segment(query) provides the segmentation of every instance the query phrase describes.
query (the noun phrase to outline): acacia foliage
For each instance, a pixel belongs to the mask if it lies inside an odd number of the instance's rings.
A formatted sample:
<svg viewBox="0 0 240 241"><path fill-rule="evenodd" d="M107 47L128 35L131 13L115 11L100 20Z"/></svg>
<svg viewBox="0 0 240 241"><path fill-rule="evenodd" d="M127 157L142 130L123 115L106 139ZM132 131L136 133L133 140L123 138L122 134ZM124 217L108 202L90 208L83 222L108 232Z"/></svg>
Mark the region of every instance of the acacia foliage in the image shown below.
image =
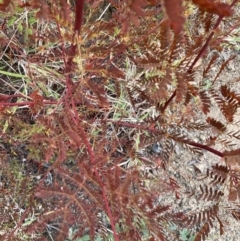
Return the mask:
<svg viewBox="0 0 240 241"><path fill-rule="evenodd" d="M233 122L240 102L239 94L235 92L225 85L217 85L218 77L234 57L229 57L221 66L209 90L195 78L199 70L197 63L202 57L206 58L209 52L215 50L221 52L221 37L225 34L218 29L223 18L232 16L236 0L231 4L203 0L199 1L168 0L160 2L156 0L109 1L111 7L109 12L108 2L100 0L92 1L75 0L71 4L64 0L50 1L8 1L1 2L0 10L14 14L21 9L35 10L36 17L47 29L42 37L36 28L26 44L32 50L26 55L12 41L7 44L20 61L24 56L27 60L21 73L29 76L31 83L27 92L13 93L4 93L0 96L4 143L12 143L16 145L23 142L27 151L26 160L45 167L40 183L32 192L36 201L43 200L44 208L37 221L27 226L25 233L42 233L51 225L56 224L55 240L66 240L70 228L75 228L73 240L88 234L92 240L101 232L103 237L107 225L113 233L114 240L143 240L142 230L148 229L148 240L167 240L167 224L173 223L185 228L201 227L194 240L204 240L215 222L219 223L221 235L224 231L221 213L223 199L228 200L230 213L235 219L239 221L239 208L231 204L240 197L239 164L239 149L232 150L229 139L234 138L239 139L239 133L227 133L227 125ZM203 149L219 156L223 162L208 169L204 179L208 186L199 183L199 191L193 190L187 191L169 174L173 161L175 146L182 146L192 153L201 153ZM197 212L184 213L174 209L174 205L166 205L158 201L168 193L173 193L173 203L180 199L196 196L197 201L211 201L210 205ZM148 157L140 151L159 141L162 147L160 153ZM205 65L200 73L202 79L209 75L218 57L213 56ZM149 168L163 170L164 179L156 175L154 181L148 179L144 169ZM192 136L200 131L205 131L211 133L206 143L197 143ZM195 24L189 30L187 26L192 16L186 17L190 2L195 8ZM207 116L214 103L224 117L224 121ZM34 119L34 123L28 123L20 108L18 112L12 111L12 107L27 106L27 112ZM4 235L5 240L11 240L16 230L24 223L24 219L20 219L17 228ZM39 88L39 83L47 83L53 96ZM218 151L215 147L216 142L224 145L226 151ZM30 202L23 217L27 216L35 202ZM204 117L200 124L197 120L196 111ZM44 68L52 62L51 71ZM143 117L147 109L151 110L146 117ZM128 101L124 106L123 95ZM222 138L224 133L228 135L228 139ZM58 84L50 84L46 81L51 81ZM133 74L130 68L135 68ZM49 44L54 47L48 49ZM40 75L47 72L46 76Z"/></svg>

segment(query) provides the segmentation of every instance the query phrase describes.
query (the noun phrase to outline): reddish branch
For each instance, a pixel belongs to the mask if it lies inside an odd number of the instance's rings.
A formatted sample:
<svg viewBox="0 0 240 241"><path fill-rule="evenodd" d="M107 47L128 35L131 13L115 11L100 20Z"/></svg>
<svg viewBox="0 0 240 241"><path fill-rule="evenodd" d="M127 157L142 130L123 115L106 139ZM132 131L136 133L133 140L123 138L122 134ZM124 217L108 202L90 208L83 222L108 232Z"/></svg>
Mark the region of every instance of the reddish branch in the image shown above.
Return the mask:
<svg viewBox="0 0 240 241"><path fill-rule="evenodd" d="M198 143L191 141L187 140L183 140L182 142L191 146L193 146L201 149L206 150L220 157L223 157L224 155L223 153L217 150L215 150L215 149L203 144Z"/></svg>
<svg viewBox="0 0 240 241"><path fill-rule="evenodd" d="M130 123L122 121L118 121L106 120L109 122L115 123L124 126L132 128L136 128L136 129L148 131L155 134L156 135L166 135L170 138L172 137L169 135L167 135L167 133L163 131L151 128L149 125L143 125L135 123ZM198 143L188 140L185 139L181 139L181 142L186 144L192 146L206 150L220 157L223 157L224 155L223 153L213 148L203 144ZM175 138L173 137L172 139L174 140Z"/></svg>
<svg viewBox="0 0 240 241"><path fill-rule="evenodd" d="M32 101L25 101L21 102L12 103L8 102L0 102L0 106L33 106L35 103ZM46 100L48 101L43 101L43 104L48 105L54 104L58 104L58 101L52 101Z"/></svg>
<svg viewBox="0 0 240 241"><path fill-rule="evenodd" d="M69 111L71 118L78 127L79 132L80 130L81 137L87 149L92 166L95 164L95 155L92 149L92 147L83 128L82 128L80 119L76 109L75 103L72 97L72 82L70 74L72 73L73 69L73 59L75 55L76 57L77 51L77 45L73 43L75 42L75 38L79 36L81 28L83 22L84 0L75 0L75 17L74 32L72 42L70 49L70 56L67 62L65 62L66 80L66 84L67 90L65 98L64 97L65 106L70 109L70 105L69 101L71 102L71 106L73 111ZM106 190L103 182L99 174L97 169L94 169L93 171L98 180L102 192L102 196L105 204L107 214L108 214L113 232L114 237L115 241L120 241L116 231L115 224L112 213L110 208ZM65 54L65 49L63 44L63 51Z"/></svg>
<svg viewBox="0 0 240 241"><path fill-rule="evenodd" d="M75 40L75 36L76 37L79 35L83 21L84 4L84 0L75 0L75 18L74 29L74 33L72 39L72 43L70 49L70 55L69 59L67 63L66 69L67 73L71 73L73 64L73 59L76 54L77 46L78 45L74 44Z"/></svg>

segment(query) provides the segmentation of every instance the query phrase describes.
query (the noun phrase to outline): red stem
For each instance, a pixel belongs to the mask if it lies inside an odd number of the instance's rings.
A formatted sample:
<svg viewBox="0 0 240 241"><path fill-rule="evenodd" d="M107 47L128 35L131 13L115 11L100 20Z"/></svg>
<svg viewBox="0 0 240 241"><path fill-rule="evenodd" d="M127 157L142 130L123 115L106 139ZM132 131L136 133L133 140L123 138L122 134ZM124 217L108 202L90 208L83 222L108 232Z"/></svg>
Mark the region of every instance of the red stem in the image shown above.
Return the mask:
<svg viewBox="0 0 240 241"><path fill-rule="evenodd" d="M70 49L70 54L69 59L67 63L65 61L66 81L67 91L64 99L65 105L66 106L70 107L69 104L69 100L71 101L73 112L69 111L71 117L74 122L78 127L79 132L80 130L81 137L87 149L89 155L90 161L94 166L95 162L95 155L92 149L92 147L90 143L87 138L87 136L84 130L81 125L74 101L72 97L72 83L70 75L73 69L73 59L76 54L77 48L76 44L74 44L75 40L76 39L74 38L79 36L83 20L84 0L75 0L75 17L74 32ZM102 192L103 201L104 201L106 209L106 211L109 217L115 241L119 241L119 237L118 237L112 213L110 208L108 199L104 184L96 168L92 171L94 172L97 179Z"/></svg>
<svg viewBox="0 0 240 241"><path fill-rule="evenodd" d="M34 105L34 102L32 101L24 101L22 102L11 103L9 102L0 102L0 106L23 106L27 105L30 106ZM58 104L58 101L51 101L47 100L42 102L44 103L42 104L47 104L49 105L54 104Z"/></svg>
<svg viewBox="0 0 240 241"><path fill-rule="evenodd" d="M176 89L171 96L165 104L163 108L162 113L164 113L167 107L174 98L176 95ZM157 119L161 116L159 115Z"/></svg>
<svg viewBox="0 0 240 241"><path fill-rule="evenodd" d="M224 155L223 153L217 150L215 150L215 149L203 144L197 143L192 141L186 140L182 140L182 142L192 146L200 148L208 151L220 157L223 157Z"/></svg>
<svg viewBox="0 0 240 241"><path fill-rule="evenodd" d="M161 135L165 136L167 134L161 130L153 129L148 125L144 125L119 121L105 120L108 122L110 122L118 124L132 128L136 128L136 129L148 131L157 135ZM184 140L184 139L180 141L183 143L185 143L191 146L194 146L200 148L204 150L206 150L220 157L222 157L224 156L223 153L213 148L206 145L194 142L189 140ZM172 136L168 135L169 137L174 140L175 139L174 137L172 138L170 137Z"/></svg>

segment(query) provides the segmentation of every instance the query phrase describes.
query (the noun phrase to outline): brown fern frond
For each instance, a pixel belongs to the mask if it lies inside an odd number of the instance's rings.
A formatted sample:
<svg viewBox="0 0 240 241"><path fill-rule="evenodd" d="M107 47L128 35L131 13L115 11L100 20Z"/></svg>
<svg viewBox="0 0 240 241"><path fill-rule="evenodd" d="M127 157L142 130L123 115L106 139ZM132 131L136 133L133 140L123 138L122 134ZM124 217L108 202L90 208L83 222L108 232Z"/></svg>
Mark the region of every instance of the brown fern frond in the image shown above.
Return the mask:
<svg viewBox="0 0 240 241"><path fill-rule="evenodd" d="M240 138L240 131L230 131L232 132L228 132L227 134L232 137L236 138L238 141Z"/></svg>
<svg viewBox="0 0 240 241"><path fill-rule="evenodd" d="M202 104L202 108L203 112L205 115L209 113L211 105L211 101L209 97L205 91L200 91L199 94L200 99Z"/></svg>
<svg viewBox="0 0 240 241"><path fill-rule="evenodd" d="M234 114L236 113L238 105L238 102L234 100L230 102L225 101L219 94L212 90L210 91L211 95L217 103L222 113L228 122L232 122L233 120Z"/></svg>
<svg viewBox="0 0 240 241"><path fill-rule="evenodd" d="M220 235L223 235L224 233L224 227L223 223L217 215L216 218L219 224L220 228L219 227L220 231Z"/></svg>
<svg viewBox="0 0 240 241"><path fill-rule="evenodd" d="M86 234L92 241L98 238L130 241L147 240L173 240L177 238L167 237L169 225L175 223L184 228L190 227L192 233L196 226L201 227L196 240L204 240L213 227L213 222L218 220L221 235L223 231L223 224L218 215L224 213L223 200L227 198L230 204L240 199L240 150L226 151L232 149L231 144L240 140L239 131L227 132L226 123L216 118L204 118L203 114L208 114L215 103L228 122L232 121L240 102L240 95L227 86L217 89L213 82L210 90L206 90L198 78L197 62L204 59L211 52L221 51L224 47L218 48L217 44L226 46L220 41L228 35L222 35L221 17L230 14L229 5L207 0L192 0L200 7L196 16L194 6L184 8L190 1L176 0L163 0L161 5L158 0L131 0L127 1L107 0L30 0L15 9L16 1L3 0L0 5L0 9L13 11L18 17L26 11L30 21L16 21L15 16L0 20L1 29L4 35L15 33L8 48L14 49L9 57L4 49L4 58L8 56L7 64L18 62L22 68L12 68L32 80L18 79L16 83L7 75L1 81L9 80L10 93L5 93L8 88L2 88L2 102L0 97L0 126L2 130L0 144L0 162L13 158L15 150L2 143L27 146L21 157L17 152L17 157L23 166L32 161L43 168L37 170L38 174L44 172L34 184L40 184L32 195L36 199L31 201L41 202L40 214L35 222L29 225L29 231L38 231L44 235L46 228L53 224L56 228L50 238L55 240L82 239ZM193 164L204 150L226 159L226 166L218 164L209 168L203 182L195 186L199 180L198 175L201 171L197 167L185 166L189 158ZM27 109L32 109L34 122L33 127L21 123L15 116L22 112L21 108L12 110L4 107L8 104L12 106L27 105ZM180 198L181 190L186 186L200 206L194 208L189 214L188 200ZM213 55L203 72L204 78L209 76L218 63L217 57ZM0 194L5 192L5 183L18 184L14 178L5 178L1 173ZM22 42L20 28L28 27L29 45ZM239 221L239 213L237 208L228 213ZM230 59L222 64L216 78L221 75ZM39 26L31 17L36 15L44 21ZM174 211L177 204L182 204L183 213ZM7 19L12 19L6 27L16 26L13 32L5 27ZM224 153L213 148L213 144L225 148ZM12 236L21 227L13 221L16 230L11 230ZM24 216L29 214L34 207L31 203ZM202 143L209 134L217 136L211 136L206 144ZM212 12L221 16L214 25L215 17ZM11 93L17 90L24 93L17 96ZM22 194L27 187L26 183L20 187ZM38 86L44 95L34 91ZM227 197L222 194L228 188L229 193ZM67 237L72 229L74 237ZM27 217L21 216L21 225ZM190 180L196 173L195 183ZM26 104L24 98L32 98ZM185 25L185 12L188 18ZM6 40L0 40L7 46ZM4 201L0 205L4 210ZM224 23L224 28L231 26ZM33 11L28 12L29 5ZM212 42L213 33L216 37ZM7 68L2 69L3 75ZM50 70L54 72L52 77Z"/></svg>
<svg viewBox="0 0 240 241"><path fill-rule="evenodd" d="M232 210L231 213L234 218L239 221L240 221L240 213L239 209L235 209L237 210Z"/></svg>
<svg viewBox="0 0 240 241"><path fill-rule="evenodd" d="M41 20L45 19L43 20L47 21L51 20L51 14L52 16L51 8L46 2L42 1L32 1L31 6L32 7L39 10L37 11L36 16L36 17L40 19Z"/></svg>
<svg viewBox="0 0 240 241"><path fill-rule="evenodd" d="M155 99L154 98L150 98L153 96L148 93L146 93L146 89L142 90L140 87L136 86L134 87L133 87L131 91L132 93L132 95L136 93L138 94L138 98L140 99L144 99L148 101L150 104L154 104ZM155 93L153 90L153 94ZM149 91L151 91L150 89Z"/></svg>
<svg viewBox="0 0 240 241"><path fill-rule="evenodd" d="M197 5L203 11L205 11L209 13L216 14L220 16L224 16L228 17L232 15L231 5L227 4L228 3L213 2L209 0L192 0L193 3Z"/></svg>
<svg viewBox="0 0 240 241"><path fill-rule="evenodd" d="M171 75L170 75L169 71L166 71L166 74L163 76L162 77L158 76L149 77L149 78L143 80L143 87L146 87L147 91L153 102L158 103L159 103L163 100L165 100L168 96L168 85L170 85L172 81Z"/></svg>
<svg viewBox="0 0 240 241"><path fill-rule="evenodd" d="M169 135L168 137L173 140L178 144L182 146L182 147L187 149L193 153L201 153L201 148L200 148L196 146L191 145L191 141L185 136L180 134L176 134L174 135Z"/></svg>
<svg viewBox="0 0 240 241"><path fill-rule="evenodd" d="M166 18L164 19L160 22L160 34L161 38L160 39L160 46L162 53L163 56L165 52L166 53L167 50L170 45L171 41L171 37L170 26L169 20Z"/></svg>
<svg viewBox="0 0 240 241"><path fill-rule="evenodd" d="M210 219L209 221L205 223L196 236L194 240L195 241L204 241L210 232L210 231L213 226L212 222Z"/></svg>
<svg viewBox="0 0 240 241"><path fill-rule="evenodd" d="M133 93L132 89L128 88L126 88L126 89L128 96L130 102L134 110L136 110L136 104L137 102L133 95ZM116 92L119 92L118 94L120 97L120 91L119 87L117 84L117 89L118 91Z"/></svg>
<svg viewBox="0 0 240 241"><path fill-rule="evenodd" d="M159 205L158 207L154 208L148 212L151 218L152 217L153 217L157 215L161 215L165 212L170 209L170 206L169 205L163 206Z"/></svg>
<svg viewBox="0 0 240 241"><path fill-rule="evenodd" d="M231 60L232 60L237 56L231 56L225 61L224 61L220 67L220 68L216 76L213 81L214 84L215 82L218 78L223 70L224 70Z"/></svg>
<svg viewBox="0 0 240 241"><path fill-rule="evenodd" d="M133 60L136 64L137 65L143 67L145 67L147 69L149 68L150 69L154 67L158 67L162 65L161 64L159 60L159 57L157 56L153 56L149 53L147 53L144 57L143 59L143 57L139 58L134 58Z"/></svg>
<svg viewBox="0 0 240 241"><path fill-rule="evenodd" d="M199 121L200 122L191 123L190 124L188 120L184 121L186 120L182 120L181 122L183 127L186 131L189 130L193 130L191 131L198 130L202 131L207 130L208 126L206 124Z"/></svg>
<svg viewBox="0 0 240 241"><path fill-rule="evenodd" d="M207 169L207 176L211 178L212 179L210 183L208 184L214 185L214 186L218 184L223 184L226 180L228 176L229 172L229 168L226 166L221 165L217 164L213 166L212 165L211 170Z"/></svg>
<svg viewBox="0 0 240 241"><path fill-rule="evenodd" d="M158 65L162 70L163 66L162 66L167 56L166 57L166 52L167 48L165 45L164 49L162 45L161 47L161 43L162 35L160 38L160 45L159 47L159 42L156 38L156 42L151 40L149 40L147 44L148 48L149 49L147 53L154 57L155 58L159 61L159 65ZM171 39L168 39L169 42L171 43ZM163 37L164 38L168 36Z"/></svg>
<svg viewBox="0 0 240 241"><path fill-rule="evenodd" d="M201 200L211 201L209 200L213 201L217 201L221 198L220 197L224 195L225 194L221 191L219 191L215 189L215 190L211 187L209 187L205 185L205 186L204 188L201 184L200 186L201 194L199 195L198 200L199 200L203 199Z"/></svg>
<svg viewBox="0 0 240 241"><path fill-rule="evenodd" d="M184 74L180 73L177 72L176 74L177 78L177 82L176 95L176 100L177 102L181 102L181 101L186 99L187 91L187 84L186 79Z"/></svg>
<svg viewBox="0 0 240 241"><path fill-rule="evenodd" d="M229 151L224 151L224 154L223 152L224 157L226 157L230 156L228 157L240 155L240 148L237 149Z"/></svg>
<svg viewBox="0 0 240 241"><path fill-rule="evenodd" d="M186 105L184 106L188 105L193 97L194 96L190 93L192 92L188 90L186 96L184 105Z"/></svg>
<svg viewBox="0 0 240 241"><path fill-rule="evenodd" d="M158 239L159 240L164 241L168 240L166 238L166 235L164 235L165 231L164 233L164 229L163 227L159 228L159 226L156 230L156 226L155 228L153 224L153 226L151 225L150 224L150 229L151 233L153 233L152 239L151 237L149 240L150 241L156 240L155 239L156 236Z"/></svg>
<svg viewBox="0 0 240 241"><path fill-rule="evenodd" d="M152 76L154 77L150 77L146 79L147 78L143 79L143 86L146 86L147 87L156 85L158 85L156 84L161 82L161 78L158 76Z"/></svg>
<svg viewBox="0 0 240 241"><path fill-rule="evenodd" d="M207 66L204 68L203 73L203 78L206 78L209 71L213 65L214 65L218 58L218 55L213 55Z"/></svg>
<svg viewBox="0 0 240 241"><path fill-rule="evenodd" d="M220 90L222 94L226 99L229 103L236 101L239 103L240 103L240 94L234 93L236 92L231 91L229 87L225 85L224 85L220 87Z"/></svg>
<svg viewBox="0 0 240 241"><path fill-rule="evenodd" d="M230 167L234 170L235 169L237 170L238 168L236 167L240 166L240 149L237 149L229 151L224 151L224 153L223 153L225 161L227 165L232 166Z"/></svg>
<svg viewBox="0 0 240 241"><path fill-rule="evenodd" d="M156 85L154 85L150 88L148 88L148 93L146 93L150 96L151 100L151 103L157 104L158 103L166 99L163 99L163 97L167 98L165 97L167 94L168 93L161 90L163 89L160 89L158 84Z"/></svg>
<svg viewBox="0 0 240 241"><path fill-rule="evenodd" d="M235 202L240 200L240 180L239 176L240 170L239 172L238 170L237 175L236 174L235 176L236 172L232 172L231 174L230 185L228 199L231 202ZM235 177L238 175L238 178Z"/></svg>
<svg viewBox="0 0 240 241"><path fill-rule="evenodd" d="M216 204L210 207L210 208L198 213L196 213L192 215L188 216L188 218L184 221L183 226L188 227L194 226L197 225L197 226L201 225L201 223L209 222L210 220L214 220L217 215L219 210L219 206Z"/></svg>
<svg viewBox="0 0 240 241"><path fill-rule="evenodd" d="M164 0L164 5L167 15L169 19L171 28L172 28L175 33L175 34L179 34L182 31L184 22L185 20L183 16L183 9L182 5L183 1L181 0ZM174 9L173 7L174 5Z"/></svg>
<svg viewBox="0 0 240 241"><path fill-rule="evenodd" d="M164 150L161 154L163 164L163 168L166 169L166 168L169 163L170 158L172 155L174 151L174 146L171 140L166 140L166 142L164 144L163 150Z"/></svg>
<svg viewBox="0 0 240 241"><path fill-rule="evenodd" d="M201 36L200 36L193 38L194 44L193 42L192 49L192 55L194 54L198 54L201 48L201 47L203 44L205 40L205 36L203 35Z"/></svg>
<svg viewBox="0 0 240 241"><path fill-rule="evenodd" d="M172 178L169 178L171 190L174 192L176 199L179 199L180 198L180 194L179 191L180 187L177 182L177 181Z"/></svg>
<svg viewBox="0 0 240 241"><path fill-rule="evenodd" d="M92 92L94 92L94 93L98 100L98 105L104 107L109 107L108 99L106 95L106 92L104 88L101 84L95 83L94 80L90 79L89 79L85 82L87 82L87 86L89 87Z"/></svg>
<svg viewBox="0 0 240 241"><path fill-rule="evenodd" d="M146 3L144 0L136 1L138 0L134 0L126 4L124 4L120 7L122 11L120 18L122 24L122 28L121 30L123 34L126 34L129 30L131 21L136 27L139 27L140 23L141 23L140 18L141 17L145 16L145 13L143 9L146 5Z"/></svg>
<svg viewBox="0 0 240 241"><path fill-rule="evenodd" d="M215 118L209 117L208 117L206 121L211 125L217 129L218 130L222 132L226 131L226 129L227 129L225 125L219 121L214 119Z"/></svg>
<svg viewBox="0 0 240 241"><path fill-rule="evenodd" d="M166 93L168 88L168 84L170 86L172 82L171 72L172 72L168 67L166 70L165 76L163 76L160 83L159 84L159 90L160 88L163 92L163 96L162 99L164 99L168 97L168 93Z"/></svg>
<svg viewBox="0 0 240 241"><path fill-rule="evenodd" d="M162 133L155 136L154 135L152 136L143 138L141 141L142 142L144 146L148 146L158 142L163 142L161 141L165 138L166 134L164 131L161 131Z"/></svg>
<svg viewBox="0 0 240 241"><path fill-rule="evenodd" d="M42 96L37 92L39 91L33 91L30 96L31 97L33 101L33 105L31 107L33 113L35 114L39 112L43 106L43 98L44 100L43 96Z"/></svg>
<svg viewBox="0 0 240 241"><path fill-rule="evenodd" d="M219 139L219 143L220 143L225 146L226 149L231 149L235 147L236 145L236 143L233 143L231 139L230 141L230 139L226 137L226 138Z"/></svg>
<svg viewBox="0 0 240 241"><path fill-rule="evenodd" d="M205 32L208 33L211 29L211 28L213 25L214 18L212 14L207 13L206 15L205 13L205 15L202 21L203 21Z"/></svg>
<svg viewBox="0 0 240 241"><path fill-rule="evenodd" d="M233 118L235 113L236 113L237 109L237 104L234 100L233 102L226 104L223 105L221 109L222 111L222 112L226 118L230 123L233 122Z"/></svg>
<svg viewBox="0 0 240 241"><path fill-rule="evenodd" d="M178 59L180 54L181 46L183 43L184 38L182 34L175 34L171 45L169 49L169 54L168 54L169 56L168 63L172 63L174 59L175 60Z"/></svg>
<svg viewBox="0 0 240 241"><path fill-rule="evenodd" d="M141 161L147 166L151 165L156 163L155 161L154 163L154 158L148 157L145 156L141 153L136 152L135 157Z"/></svg>

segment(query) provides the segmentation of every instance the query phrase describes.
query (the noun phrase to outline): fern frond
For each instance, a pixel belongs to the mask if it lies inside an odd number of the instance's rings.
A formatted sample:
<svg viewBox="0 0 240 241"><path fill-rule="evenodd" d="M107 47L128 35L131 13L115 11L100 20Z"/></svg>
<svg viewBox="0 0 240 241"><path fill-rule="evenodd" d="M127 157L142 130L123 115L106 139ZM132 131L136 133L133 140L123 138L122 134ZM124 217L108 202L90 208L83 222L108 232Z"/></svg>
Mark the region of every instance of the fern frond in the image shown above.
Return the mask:
<svg viewBox="0 0 240 241"><path fill-rule="evenodd" d="M165 54L167 50L170 45L171 41L170 24L169 20L167 18L163 19L160 23L160 37L161 35L160 42L160 46L162 53L163 57L164 55Z"/></svg>
<svg viewBox="0 0 240 241"><path fill-rule="evenodd" d="M168 18L169 18L170 24L171 27L176 34L178 34L182 31L183 27L184 21L185 20L183 16L183 9L182 5L183 1L181 0L164 0L164 4ZM174 7L174 8L172 7L173 5Z"/></svg>
<svg viewBox="0 0 240 241"><path fill-rule="evenodd" d="M143 67L147 69L150 69L154 67L158 67L162 65L161 64L159 60L158 56L152 56L150 53L146 53L144 57L138 58L134 58L133 60L137 66L139 66Z"/></svg>
<svg viewBox="0 0 240 241"><path fill-rule="evenodd" d="M209 71L213 65L214 65L218 58L218 55L213 55L207 66L204 68L203 73L203 78L206 78Z"/></svg>
<svg viewBox="0 0 240 241"><path fill-rule="evenodd" d="M184 120L181 121L182 125L186 132L189 130L195 131L196 130L202 131L207 130L208 126L206 124L199 121L197 121L194 123L190 123L187 118L186 121Z"/></svg>
<svg viewBox="0 0 240 241"><path fill-rule="evenodd" d="M172 81L171 75L170 74L168 70L165 75L161 77L156 76L148 78L143 80L144 82L143 86L146 86L149 96L151 96L152 101L156 102L154 103L159 103L163 100L165 100L168 96L168 85L170 85Z"/></svg>
<svg viewBox="0 0 240 241"><path fill-rule="evenodd" d="M211 220L209 220L209 221L205 223L196 236L194 240L195 241L204 241L207 237L210 232L210 231L213 226L213 224Z"/></svg>
<svg viewBox="0 0 240 241"><path fill-rule="evenodd" d="M166 134L163 130L162 133L163 134L159 134L156 136L145 137L145 138L140 141L142 142L144 146L148 146L158 142L161 142L161 144L164 138L165 138Z"/></svg>
<svg viewBox="0 0 240 241"><path fill-rule="evenodd" d="M185 103L184 104L185 106L188 105L193 97L192 92L191 94L192 91L188 89L188 90L186 94Z"/></svg>
<svg viewBox="0 0 240 241"><path fill-rule="evenodd" d="M154 208L151 210L149 212L150 217L154 217L156 215L161 215L165 212L170 209L170 206L169 205L163 206L159 205L158 207Z"/></svg>
<svg viewBox="0 0 240 241"><path fill-rule="evenodd" d="M221 191L219 191L215 189L215 190L211 187L209 187L205 185L205 186L204 188L201 184L200 186L201 194L199 195L198 200L199 200L203 199L201 200L211 201L209 200L213 201L217 201L221 198L220 197L224 195L225 194Z"/></svg>
<svg viewBox="0 0 240 241"><path fill-rule="evenodd" d="M238 104L238 102L234 100L230 102L226 102L219 94L212 90L210 91L211 95L217 103L222 113L228 122L232 122L233 121L233 117L237 110Z"/></svg>
<svg viewBox="0 0 240 241"><path fill-rule="evenodd" d="M240 140L240 131L232 131L227 133L230 137L237 138L235 139Z"/></svg>
<svg viewBox="0 0 240 241"><path fill-rule="evenodd" d="M224 16L228 17L232 15L231 5L230 5L226 3L222 3L216 2L217 3L207 0L192 0L193 3L197 5L203 11L205 11L209 13L216 14L220 16Z"/></svg>
<svg viewBox="0 0 240 241"><path fill-rule="evenodd" d="M209 113L211 105L211 100L205 91L200 91L199 94L200 99L202 104L202 108L203 112L205 115Z"/></svg>
<svg viewBox="0 0 240 241"><path fill-rule="evenodd" d="M240 212L237 208L236 210L232 210L231 213L234 218L239 221L240 221Z"/></svg>
<svg viewBox="0 0 240 241"><path fill-rule="evenodd" d="M231 91L229 87L225 85L224 85L220 87L220 90L222 94L226 99L229 103L236 101L239 103L240 103L240 94L234 93L236 92Z"/></svg>
<svg viewBox="0 0 240 241"><path fill-rule="evenodd" d="M186 227L189 227L197 225L198 226L202 224L200 223L207 223L212 220L214 220L217 215L219 210L219 206L216 204L210 207L210 208L198 213L196 213L192 215L187 218L183 225Z"/></svg>
<svg viewBox="0 0 240 241"><path fill-rule="evenodd" d="M223 70L224 70L231 60L232 60L237 56L231 56L224 62L223 62L216 76L213 81L214 84L215 82L218 78Z"/></svg>
<svg viewBox="0 0 240 241"><path fill-rule="evenodd" d="M185 75L184 75L180 73L176 73L177 79L176 97L176 101L178 102L182 102L181 101L186 99L187 91L187 84L186 80Z"/></svg>
<svg viewBox="0 0 240 241"><path fill-rule="evenodd" d="M181 50L181 46L183 43L184 38L183 38L182 34L175 34L171 45L169 49L169 54L168 54L169 56L168 63L172 63L173 61L174 60L179 59L180 51Z"/></svg>
<svg viewBox="0 0 240 241"><path fill-rule="evenodd" d="M201 153L201 149L198 147L194 147L196 146L191 145L191 141L185 136L180 134L181 135L176 134L174 135L169 135L168 137L173 140L178 144L192 152L196 154L197 153Z"/></svg>
<svg viewBox="0 0 240 241"><path fill-rule="evenodd" d="M163 164L163 168L166 169L166 168L169 163L170 158L173 154L174 150L174 146L171 140L166 140L166 142L164 144L163 150L164 150L161 154Z"/></svg>
<svg viewBox="0 0 240 241"><path fill-rule="evenodd" d="M223 155L226 157L230 156L228 157L240 155L240 148L237 149L229 151L224 151Z"/></svg>
<svg viewBox="0 0 240 241"><path fill-rule="evenodd" d="M217 129L218 130L222 132L226 131L226 129L227 129L225 125L219 121L214 119L215 118L208 117L206 121L211 125Z"/></svg>
<svg viewBox="0 0 240 241"><path fill-rule="evenodd" d="M212 179L210 183L208 184L214 185L214 186L218 184L223 184L226 180L228 176L229 172L229 168L226 166L221 165L217 164L213 166L212 165L211 170L207 169L207 176L211 178Z"/></svg>
<svg viewBox="0 0 240 241"><path fill-rule="evenodd" d="M211 27L213 27L214 16L211 14L207 13L203 18L202 23L203 21L205 32L208 33L211 29Z"/></svg>
<svg viewBox="0 0 240 241"><path fill-rule="evenodd" d="M240 167L240 149L236 149L234 150L228 151L224 151L223 155L224 155L225 162L229 165L234 169L234 166L238 166L239 165Z"/></svg>
<svg viewBox="0 0 240 241"><path fill-rule="evenodd" d="M136 106L137 102L135 98L134 99L134 95L133 92L131 88L126 87L127 94L132 107L133 107L134 110L136 110ZM118 84L117 85L117 89L119 93L118 95L120 96L120 90Z"/></svg>
<svg viewBox="0 0 240 241"><path fill-rule="evenodd" d="M235 177L232 177L231 179L229 191L228 200L230 202L235 202L240 200L240 183L239 179L237 184L236 185L236 181ZM233 174L232 176L234 176Z"/></svg>

